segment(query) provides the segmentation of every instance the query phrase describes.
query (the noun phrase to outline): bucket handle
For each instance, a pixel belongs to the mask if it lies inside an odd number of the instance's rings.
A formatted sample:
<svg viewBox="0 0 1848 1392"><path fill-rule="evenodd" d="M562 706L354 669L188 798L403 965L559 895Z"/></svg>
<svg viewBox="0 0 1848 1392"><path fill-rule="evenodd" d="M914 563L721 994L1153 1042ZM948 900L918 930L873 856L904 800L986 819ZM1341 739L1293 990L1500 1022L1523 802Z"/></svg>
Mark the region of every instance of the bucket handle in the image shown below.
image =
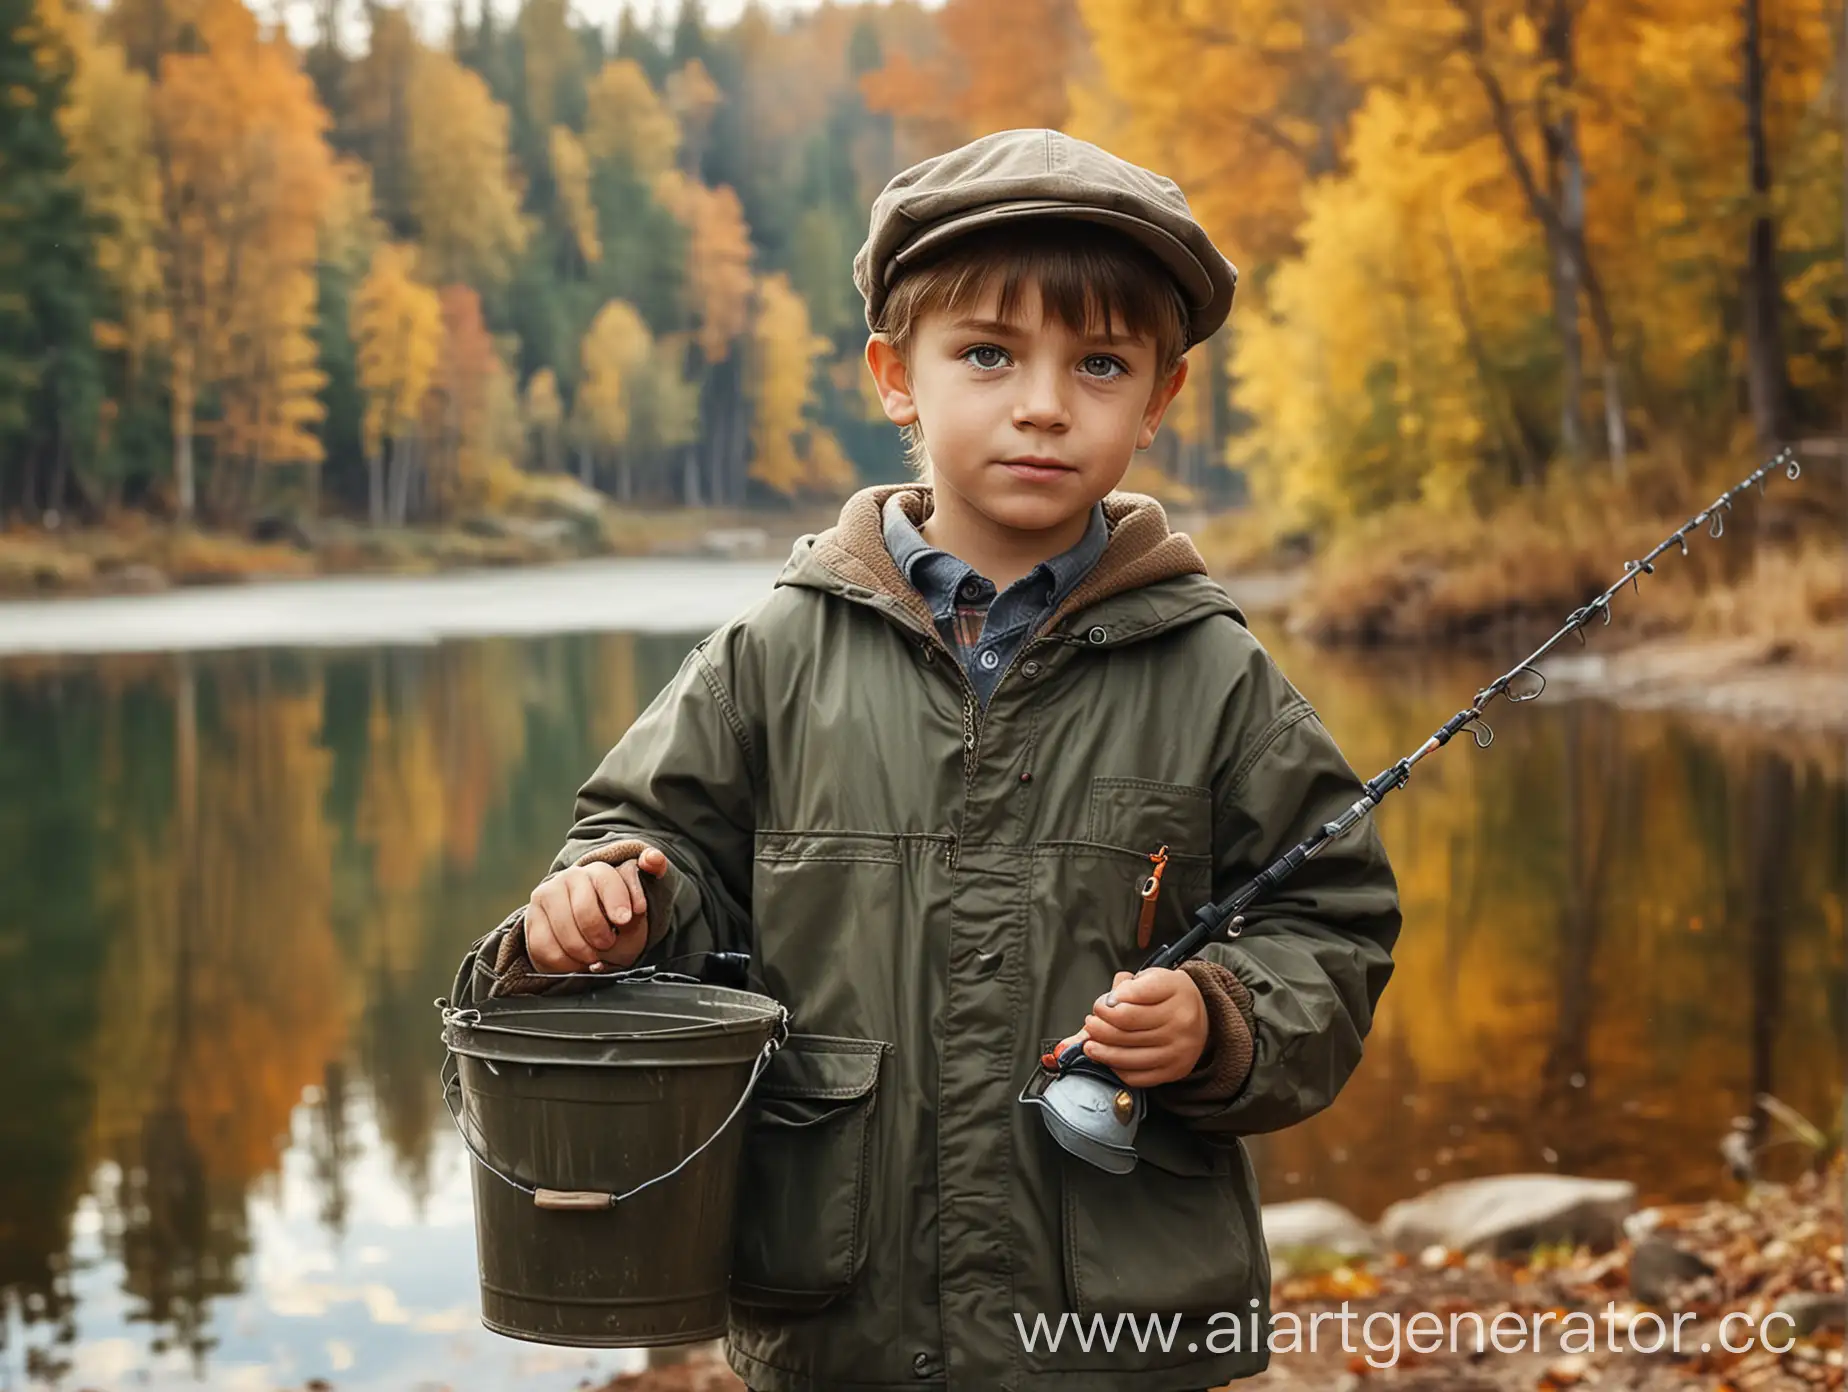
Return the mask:
<svg viewBox="0 0 1848 1392"><path fill-rule="evenodd" d="M737 1102L715 1131L671 1169L619 1194L528 1186L504 1173L484 1157L470 1138L458 1106L461 1086L454 1053L446 1051L441 1071L445 1104L464 1146L473 1159L492 1174L515 1189L532 1196L537 1208L555 1211L603 1211L680 1172L722 1135L743 1109L773 1055L788 1038L787 1009L780 1011L777 1027L758 1054L750 1076Z"/></svg>

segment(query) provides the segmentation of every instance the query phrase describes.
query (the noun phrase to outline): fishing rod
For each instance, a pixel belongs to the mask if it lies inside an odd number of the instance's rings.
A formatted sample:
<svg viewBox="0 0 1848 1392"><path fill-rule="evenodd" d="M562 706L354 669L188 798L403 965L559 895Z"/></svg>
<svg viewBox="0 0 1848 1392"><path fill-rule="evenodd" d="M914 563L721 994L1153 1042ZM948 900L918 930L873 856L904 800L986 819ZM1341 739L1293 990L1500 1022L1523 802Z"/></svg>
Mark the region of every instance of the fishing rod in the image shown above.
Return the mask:
<svg viewBox="0 0 1848 1392"><path fill-rule="evenodd" d="M1762 495L1765 478L1781 465L1790 480L1800 477L1800 463L1787 447L1669 535L1642 559L1626 561L1622 578L1578 610L1546 642L1477 694L1471 704L1451 717L1416 750L1365 782L1363 795L1335 819L1322 825L1225 899L1200 905L1186 934L1151 954L1140 969L1171 968L1193 957L1211 942L1236 940L1245 926L1245 912L1359 821L1392 792L1405 786L1415 765L1468 729L1478 748L1488 748L1494 738L1483 712L1498 696L1515 705L1536 699L1545 690L1545 676L1532 666L1572 633L1585 643L1584 629L1599 614L1609 626L1611 600L1626 586L1638 587L1641 575L1654 573L1657 558L1674 546L1687 555L1689 535L1708 523L1711 538L1723 535L1723 517L1737 498L1756 484ZM1126 1088L1111 1070L1084 1057L1080 1043L1042 1059L1042 1068L1019 1099L1043 1107L1047 1125L1063 1147L1105 1169L1124 1173L1135 1164L1135 1152L1127 1146L1144 1109L1139 1089ZM1094 1085L1062 1097L1061 1086L1082 1080Z"/></svg>

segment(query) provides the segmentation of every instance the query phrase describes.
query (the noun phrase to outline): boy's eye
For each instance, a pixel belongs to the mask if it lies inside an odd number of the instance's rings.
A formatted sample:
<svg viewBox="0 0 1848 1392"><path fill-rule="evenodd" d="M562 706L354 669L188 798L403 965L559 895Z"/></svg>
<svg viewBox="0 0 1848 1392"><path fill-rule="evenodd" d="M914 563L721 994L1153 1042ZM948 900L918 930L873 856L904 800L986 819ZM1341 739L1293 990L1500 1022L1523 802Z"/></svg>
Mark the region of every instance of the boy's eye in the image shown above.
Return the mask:
<svg viewBox="0 0 1848 1392"><path fill-rule="evenodd" d="M1005 364L1007 357L1005 351L993 345L978 345L965 351L962 357L978 368L992 370Z"/></svg>
<svg viewBox="0 0 1848 1392"><path fill-rule="evenodd" d="M1080 366L1085 373L1101 380L1110 380L1127 370L1124 364L1118 359L1109 355L1097 354L1086 358Z"/></svg>

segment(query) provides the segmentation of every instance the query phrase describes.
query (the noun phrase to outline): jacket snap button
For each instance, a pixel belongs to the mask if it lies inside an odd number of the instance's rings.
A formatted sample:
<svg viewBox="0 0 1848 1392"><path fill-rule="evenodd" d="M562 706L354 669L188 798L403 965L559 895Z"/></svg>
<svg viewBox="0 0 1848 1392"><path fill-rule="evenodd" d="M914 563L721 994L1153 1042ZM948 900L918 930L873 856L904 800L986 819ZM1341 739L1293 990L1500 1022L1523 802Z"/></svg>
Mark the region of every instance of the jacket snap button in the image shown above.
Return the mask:
<svg viewBox="0 0 1848 1392"><path fill-rule="evenodd" d="M1088 637L1089 641L1094 644L1103 644L1107 639L1107 631L1101 626L1094 626L1089 630Z"/></svg>
<svg viewBox="0 0 1848 1392"><path fill-rule="evenodd" d="M932 1368L932 1361L930 1355L924 1352L919 1352L914 1356L913 1365L915 1374L920 1377L925 1377L930 1375Z"/></svg>
<svg viewBox="0 0 1848 1392"><path fill-rule="evenodd" d="M1037 675L1040 670L1040 663L1036 660L1029 660L1022 664L1022 670L1024 676L1031 678Z"/></svg>

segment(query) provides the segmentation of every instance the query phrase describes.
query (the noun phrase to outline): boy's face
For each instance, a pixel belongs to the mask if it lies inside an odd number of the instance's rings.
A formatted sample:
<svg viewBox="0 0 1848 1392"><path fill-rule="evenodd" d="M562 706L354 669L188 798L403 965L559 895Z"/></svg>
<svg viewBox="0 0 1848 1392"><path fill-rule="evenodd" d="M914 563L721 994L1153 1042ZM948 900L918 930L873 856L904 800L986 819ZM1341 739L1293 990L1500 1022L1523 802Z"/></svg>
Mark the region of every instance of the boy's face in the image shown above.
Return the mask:
<svg viewBox="0 0 1848 1392"><path fill-rule="evenodd" d="M965 506L1007 532L1039 532L1068 525L1119 484L1137 448L1151 444L1164 412L1186 378L1185 360L1165 379L1160 378L1156 344L1146 336L1113 338L1075 333L1056 319L1043 317L1038 288L1027 286L1011 322L1001 322L998 285L965 311L927 313L914 325L908 364L877 335L868 345L868 359L888 418L898 425L919 424L928 448L939 505Z"/></svg>

